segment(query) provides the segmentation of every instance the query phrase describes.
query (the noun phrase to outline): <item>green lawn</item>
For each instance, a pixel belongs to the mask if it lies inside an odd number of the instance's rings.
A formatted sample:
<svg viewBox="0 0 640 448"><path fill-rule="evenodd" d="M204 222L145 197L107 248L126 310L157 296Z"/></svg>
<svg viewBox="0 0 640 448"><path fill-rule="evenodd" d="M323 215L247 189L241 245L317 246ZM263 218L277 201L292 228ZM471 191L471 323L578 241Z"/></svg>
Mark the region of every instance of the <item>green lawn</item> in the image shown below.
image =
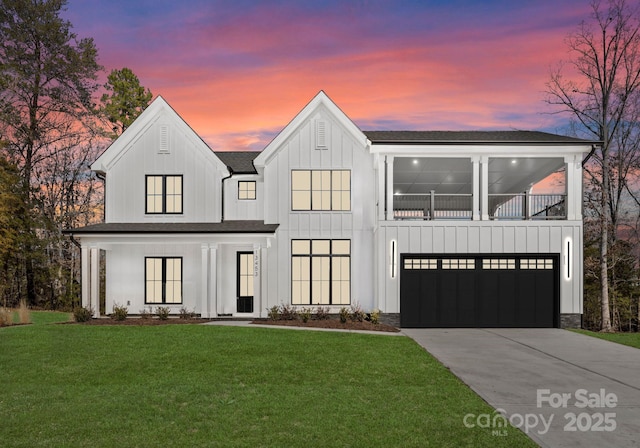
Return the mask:
<svg viewBox="0 0 640 448"><path fill-rule="evenodd" d="M49 322L67 320L66 315L33 315L35 325L0 328L0 446L106 446L248 446L308 447L319 446L389 447L536 446L521 432L509 427L506 436L491 435L491 429L465 428L462 418L468 413L493 413L491 408L409 338L401 337L273 329L180 325L150 327L57 325Z"/></svg>
<svg viewBox="0 0 640 448"><path fill-rule="evenodd" d="M640 333L602 333L576 329L572 331L574 331L583 334L603 339L621 344L626 345L637 348L640 348Z"/></svg>

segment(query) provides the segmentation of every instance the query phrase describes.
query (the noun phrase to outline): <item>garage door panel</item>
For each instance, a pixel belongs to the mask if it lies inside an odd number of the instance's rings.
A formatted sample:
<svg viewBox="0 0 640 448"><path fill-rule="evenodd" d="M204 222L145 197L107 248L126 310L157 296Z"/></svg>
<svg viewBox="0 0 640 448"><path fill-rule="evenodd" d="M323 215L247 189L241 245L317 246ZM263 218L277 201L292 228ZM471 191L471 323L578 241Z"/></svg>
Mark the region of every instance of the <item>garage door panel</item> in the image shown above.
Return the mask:
<svg viewBox="0 0 640 448"><path fill-rule="evenodd" d="M404 271L402 275L401 288L401 297L410 297L413 299L403 301L401 305L404 309L401 315L401 326L411 327L420 326L421 322L420 307L423 295L421 288L421 277L418 272Z"/></svg>
<svg viewBox="0 0 640 448"><path fill-rule="evenodd" d="M552 317L555 312L555 308L553 300L549 300L547 299L554 296L554 292L553 283L554 285L553 271L546 271L543 273L538 273L539 278L536 282L536 322L540 323L543 327L553 326L553 321Z"/></svg>
<svg viewBox="0 0 640 448"><path fill-rule="evenodd" d="M528 272L520 272L518 284L517 295L518 299L516 303L516 315L515 322L516 326L523 326L528 327L535 326L536 318L536 299L537 301L536 289L537 277L535 271Z"/></svg>
<svg viewBox="0 0 640 448"><path fill-rule="evenodd" d="M500 281L498 272L485 272L480 276L480 280L478 286L478 305L477 322L478 326L485 326L490 325L495 322L499 312L499 283Z"/></svg>
<svg viewBox="0 0 640 448"><path fill-rule="evenodd" d="M400 309L402 326L407 327L552 327L557 326L559 314L559 300L558 255L466 255L462 256L421 254L413 255L402 254L402 258L411 257L410 263L402 263Z"/></svg>
<svg viewBox="0 0 640 448"><path fill-rule="evenodd" d="M472 327L476 325L477 313L477 302L476 297L477 293L476 282L476 275L475 270L461 270L457 272L457 278L456 282L458 286L457 307L457 325L463 327Z"/></svg>
<svg viewBox="0 0 640 448"><path fill-rule="evenodd" d="M437 300L440 306L439 321L444 326L457 326L458 304L458 280L456 275L450 271L442 271L439 277L439 287L436 292L438 296Z"/></svg>
<svg viewBox="0 0 640 448"><path fill-rule="evenodd" d="M421 295L419 316L417 316L420 322L428 326L432 326L437 325L439 312L439 302L430 296L435 294L437 286L437 274L435 271L431 271L422 275L420 286Z"/></svg>

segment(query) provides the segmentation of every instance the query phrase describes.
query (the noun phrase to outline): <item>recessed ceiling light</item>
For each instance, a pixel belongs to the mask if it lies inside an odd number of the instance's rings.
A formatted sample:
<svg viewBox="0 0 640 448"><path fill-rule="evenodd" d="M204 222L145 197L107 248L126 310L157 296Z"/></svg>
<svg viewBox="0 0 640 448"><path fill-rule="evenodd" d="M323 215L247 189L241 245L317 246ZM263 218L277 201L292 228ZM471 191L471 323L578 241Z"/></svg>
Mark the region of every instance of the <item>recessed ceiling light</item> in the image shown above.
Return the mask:
<svg viewBox="0 0 640 448"><path fill-rule="evenodd" d="M516 159L512 159L511 162L511 164L516 164L517 162L517 160Z"/></svg>
<svg viewBox="0 0 640 448"><path fill-rule="evenodd" d="M418 160L416 159L414 159L413 162L414 165L418 164Z"/></svg>

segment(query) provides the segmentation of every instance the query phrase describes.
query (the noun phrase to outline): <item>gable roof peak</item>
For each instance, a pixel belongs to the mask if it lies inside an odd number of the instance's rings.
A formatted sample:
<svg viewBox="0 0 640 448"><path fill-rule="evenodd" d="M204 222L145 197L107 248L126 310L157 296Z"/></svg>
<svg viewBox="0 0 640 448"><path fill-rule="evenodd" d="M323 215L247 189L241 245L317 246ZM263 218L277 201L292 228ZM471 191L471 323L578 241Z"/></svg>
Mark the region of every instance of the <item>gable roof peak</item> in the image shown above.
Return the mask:
<svg viewBox="0 0 640 448"><path fill-rule="evenodd" d="M108 147L91 165L91 170L104 174L126 153L139 136L156 121L161 114L165 114L172 124L182 131L186 135L191 135L196 148L203 152L208 157L212 157L220 170L227 171L226 165L216 156L208 145L175 110L161 95L158 95L149 105L117 139L111 143Z"/></svg>
<svg viewBox="0 0 640 448"><path fill-rule="evenodd" d="M297 131L302 124L317 111L320 106L325 107L328 112L335 117L356 140L361 140L364 144L366 141L366 137L360 129L333 101L324 90L320 90L306 105L280 132L264 149L254 160L254 164L256 168L262 168L273 155L278 152L282 145L293 133Z"/></svg>

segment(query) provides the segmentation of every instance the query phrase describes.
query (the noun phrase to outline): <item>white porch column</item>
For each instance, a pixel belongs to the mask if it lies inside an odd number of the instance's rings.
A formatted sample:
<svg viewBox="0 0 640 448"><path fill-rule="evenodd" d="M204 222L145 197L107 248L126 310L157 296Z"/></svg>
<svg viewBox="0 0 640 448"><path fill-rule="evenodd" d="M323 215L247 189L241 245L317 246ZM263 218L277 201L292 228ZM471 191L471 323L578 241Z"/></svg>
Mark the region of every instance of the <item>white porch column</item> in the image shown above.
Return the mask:
<svg viewBox="0 0 640 448"><path fill-rule="evenodd" d="M472 167L472 220L480 220L480 178L480 158L477 156L471 157Z"/></svg>
<svg viewBox="0 0 640 448"><path fill-rule="evenodd" d="M100 313L99 280L99 247L91 247L90 250L90 305L94 310L94 315L96 318L100 317Z"/></svg>
<svg viewBox="0 0 640 448"><path fill-rule="evenodd" d="M582 167L580 158L574 155L565 157L565 182L566 208L567 220L582 220Z"/></svg>
<svg viewBox="0 0 640 448"><path fill-rule="evenodd" d="M383 221L385 218L385 168L384 157L378 155L377 160L377 172L378 192L377 196L378 208L378 220Z"/></svg>
<svg viewBox="0 0 640 448"><path fill-rule="evenodd" d="M218 277L217 267L218 245L216 244L209 244L209 280L208 284L209 310L209 317L217 317L218 315Z"/></svg>
<svg viewBox="0 0 640 448"><path fill-rule="evenodd" d="M201 247L201 317L206 318L210 317L209 314L209 246L206 244L202 244Z"/></svg>
<svg viewBox="0 0 640 448"><path fill-rule="evenodd" d="M393 168L394 164L394 156L386 156L386 179L387 183L386 200L387 211L386 214L386 220L392 221L394 218L393 199L394 190L393 186L394 182Z"/></svg>
<svg viewBox="0 0 640 448"><path fill-rule="evenodd" d="M81 307L90 307L90 264L91 264L89 248L82 244L81 249Z"/></svg>
<svg viewBox="0 0 640 448"><path fill-rule="evenodd" d="M480 195L481 195L480 208L481 220L489 220L489 203L488 198L489 174L489 160L488 156L481 156L480 159L481 180Z"/></svg>
<svg viewBox="0 0 640 448"><path fill-rule="evenodd" d="M254 264L253 268L254 272L254 290L253 294L254 300L254 307L253 312L259 314L262 309L261 282L261 246L258 244L254 244L253 247Z"/></svg>

